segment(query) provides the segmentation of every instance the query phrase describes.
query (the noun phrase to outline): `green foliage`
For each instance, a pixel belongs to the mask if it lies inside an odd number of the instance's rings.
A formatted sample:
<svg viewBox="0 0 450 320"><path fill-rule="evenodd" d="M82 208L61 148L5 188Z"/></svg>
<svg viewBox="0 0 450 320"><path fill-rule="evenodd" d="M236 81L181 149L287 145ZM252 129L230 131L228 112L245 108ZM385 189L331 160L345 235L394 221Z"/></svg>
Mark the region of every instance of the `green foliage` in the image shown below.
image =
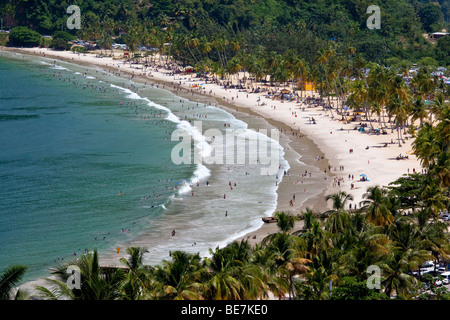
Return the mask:
<svg viewBox="0 0 450 320"><path fill-rule="evenodd" d="M69 49L69 45L68 44L64 39L60 38L56 38L51 41L50 47L55 49L58 50L67 50Z"/></svg>
<svg viewBox="0 0 450 320"><path fill-rule="evenodd" d="M424 28L427 32L431 32L438 31L439 25L441 21L443 18L443 14L440 8L437 4L431 2L421 7L419 11L419 16L422 22Z"/></svg>
<svg viewBox="0 0 450 320"><path fill-rule="evenodd" d="M57 31L52 35L52 40L50 46L51 47L57 50L66 50L70 49L70 46L69 41L73 40L76 38L74 36L64 31Z"/></svg>
<svg viewBox="0 0 450 320"><path fill-rule="evenodd" d="M9 38L8 34L4 34L0 33L0 46L5 46L8 42Z"/></svg>
<svg viewBox="0 0 450 320"><path fill-rule="evenodd" d="M328 43L338 43L344 47L353 46L367 60L381 62L388 58L395 57L404 60L416 61L423 57L427 56L437 59L440 64L449 59L441 56L447 51L440 49L436 50L422 37L422 33L435 30L447 26L444 17L448 22L449 6L448 1L440 0L438 6L434 2L425 4L410 0L376 1L335 0L331 1L283 0L232 1L212 0L183 0L179 1L161 0L143 0L138 3L133 0L115 0L111 1L85 0L77 4L81 9L82 26L77 35L85 40L98 40L104 30L110 36L119 36L120 31L128 32L130 28L141 26L152 33L154 42L176 42L186 37L201 39L204 36L210 43L219 37L230 42L245 39L245 51L256 54L274 52L282 53L292 49L311 64L318 50L327 47ZM68 2L53 0L7 0L5 4L0 4L0 15L8 18L4 21L11 26L19 25L28 26L43 34L51 34L66 27ZM381 11L381 30L369 30L366 25L368 5L380 5ZM180 44L175 49L177 57L182 57L184 63L195 65L198 52L193 52L194 56L189 52L190 48ZM212 50L209 58L213 61L220 61L222 54L225 60L235 55L233 50L226 49L223 53ZM67 30L70 34L75 34L76 30Z"/></svg>
<svg viewBox="0 0 450 320"><path fill-rule="evenodd" d="M385 294L373 289L369 289L366 281L362 281L356 277L344 277L337 287L332 289L332 300L387 300L388 298Z"/></svg>
<svg viewBox="0 0 450 320"><path fill-rule="evenodd" d="M61 39L67 42L74 40L75 40L76 37L69 33L64 31L57 31L52 35L52 39Z"/></svg>
<svg viewBox="0 0 450 320"><path fill-rule="evenodd" d="M73 52L82 53L86 53L88 52L85 47L77 46L73 46L72 49Z"/></svg>
<svg viewBox="0 0 450 320"><path fill-rule="evenodd" d="M419 174L412 174L407 177L402 177L388 184L392 187L391 193L397 197L400 201L402 207L406 209L407 208L414 208L419 206L420 197L425 181L426 176Z"/></svg>
<svg viewBox="0 0 450 320"><path fill-rule="evenodd" d="M432 284L435 280L428 275L422 276L421 282L409 273L416 270L428 260L443 260L448 254L449 239L445 232L448 225L429 218L426 206L415 217L406 217L400 214L393 214L394 219L389 226L376 226L369 220L370 207L375 203L388 203L390 198L398 196L399 192L385 193L382 188L368 189L370 205L350 215L344 208L345 200L349 198L348 194L337 193L328 197L334 204L333 213L346 214L348 219L346 228L334 233L327 222L322 222L314 218L310 209L304 214L306 223L301 232L289 233L290 227L268 236L258 245L250 246L247 241L235 241L223 248L210 249L209 257L201 258L199 254L177 251L171 252L171 258L154 267L143 265L143 255L148 251L144 248L127 248L128 258L120 260L125 268L101 267L97 251L89 252L76 259L53 269L52 274L57 278L50 280L54 288L37 287L40 298L50 300L68 299L77 300L133 300L137 299L174 300L245 300L266 299L270 293L276 296L307 300L387 300L395 295L400 299L429 299L428 295L418 295L418 289L424 284ZM80 267L81 276L80 289L70 289L67 284L69 277L66 269L70 264ZM380 266L380 289L375 290L368 287L368 266ZM6 292L5 297L9 297L13 281L4 286L5 279L11 280L8 270L0 281L0 292ZM437 299L450 299L446 291L431 287ZM290 216L284 213L278 213L277 218L289 220ZM404 191L403 185L407 180L395 181ZM432 181L425 179L423 189L427 188Z"/></svg>
<svg viewBox="0 0 450 320"><path fill-rule="evenodd" d="M5 300L14 299L13 294L15 286L17 286L26 272L27 271L27 267L20 265L10 265L4 269L0 275L0 300ZM20 290L15 294L17 299L20 295Z"/></svg>
<svg viewBox="0 0 450 320"><path fill-rule="evenodd" d="M26 27L14 27L9 35L9 39L8 44L14 46L32 47L37 46L40 44L41 36L39 33Z"/></svg>
<svg viewBox="0 0 450 320"><path fill-rule="evenodd" d="M436 50L436 57L441 65L446 66L450 66L450 36L445 36L447 37L440 38L437 42L435 50Z"/></svg>
<svg viewBox="0 0 450 320"><path fill-rule="evenodd" d="M49 48L51 46L52 40L52 39L46 37L42 37L40 41L40 42L39 46L45 48Z"/></svg>

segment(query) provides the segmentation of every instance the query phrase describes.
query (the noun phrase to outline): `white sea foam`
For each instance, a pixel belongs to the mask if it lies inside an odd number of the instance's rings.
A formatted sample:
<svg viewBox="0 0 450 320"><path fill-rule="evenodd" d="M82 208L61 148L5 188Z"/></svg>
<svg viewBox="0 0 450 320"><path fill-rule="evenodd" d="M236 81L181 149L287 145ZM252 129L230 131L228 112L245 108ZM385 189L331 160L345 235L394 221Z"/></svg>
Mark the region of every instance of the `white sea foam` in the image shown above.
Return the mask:
<svg viewBox="0 0 450 320"><path fill-rule="evenodd" d="M70 70L66 68L58 65L56 65L50 69L59 70Z"/></svg>
<svg viewBox="0 0 450 320"><path fill-rule="evenodd" d="M178 128L187 132L192 138L194 142L194 146L197 151L201 152L200 156L204 157L210 155L212 149L206 140L206 139L197 128L189 123L188 121L182 120L178 117L168 108L159 104L155 103L146 97L142 97L129 89L114 85L115 84L109 84L113 87L123 91L128 94L125 98L146 101L148 106L167 112L166 119L176 124ZM190 185L204 179L210 175L210 170L202 164L197 164L197 168L188 182L187 180L178 191L178 194L183 194L190 191Z"/></svg>
<svg viewBox="0 0 450 320"><path fill-rule="evenodd" d="M263 224L261 217L265 215L272 215L277 205L277 187L271 177L253 177L249 179L243 177L242 171L233 177L233 172L228 176L225 167L220 169L216 177L216 167L210 166L214 173L216 179L210 179L214 182L206 197L197 197L185 196L182 202L182 194L187 193L191 190L190 185L194 185L197 181L207 178L211 173L209 168L199 163L191 177L178 185L178 192L170 196L163 204L155 205L160 211L164 211L162 218L153 220L153 216L149 217L150 224L148 235L152 258L156 264L163 258L168 256L169 250L179 249L192 250L198 249L202 256L207 256L210 248L223 247L233 240L258 229ZM210 150L210 146L200 130L187 121L181 119L168 108L152 101L128 89L110 84L129 99L144 101L150 107L163 111L167 120L173 122L177 128L189 133L193 140L196 152L202 152L202 156L207 155ZM263 141L272 138L261 133L248 129L248 124L236 118L228 112L212 106L208 113L208 117L204 123L210 121L225 122L231 124L231 128L238 128L249 131L249 139ZM227 184L228 178L237 180L236 191L227 191L227 201L221 199L222 192L218 192L218 200L208 194ZM280 144L274 144L279 150L281 168L279 172L279 182L283 177L283 171L289 169L289 165L284 159L284 152ZM169 231L177 228L177 237L170 237ZM228 210L229 220L224 220L224 210ZM164 231L167 226L167 233L161 233L160 228ZM143 208L150 209L154 206L143 206ZM198 242L196 246L191 246L194 241ZM251 184L243 184L251 180ZM154 229L152 222L156 225Z"/></svg>
<svg viewBox="0 0 450 320"><path fill-rule="evenodd" d="M225 229L220 228L221 221L219 217L217 223L209 221L204 223L210 226L212 234L207 244L197 246L201 256L209 256L209 248L224 247L232 241L260 228L263 223L261 219L262 215L265 216L272 215L276 209L278 196L277 191L279 185L274 183L268 185L262 186L261 193L269 192L270 196L266 197L260 205L255 202L256 208L261 205L264 206L264 210L259 212L256 216L250 214L253 204L249 205L248 209L242 208L242 216L236 217L235 221L240 221L247 226L235 232L231 229L227 229L228 233L222 235ZM162 105L156 103L128 89L111 84L111 86L125 93L127 98L145 101L148 106L166 112L166 119L176 124L177 128L187 132L193 139L196 152L201 152L202 157L208 156L211 152L212 148L205 137L198 128L187 121L181 119L177 116L168 108ZM288 171L290 167L288 162L284 158L285 152L277 139L272 138L270 130L266 132L263 130L257 131L248 129L248 124L236 118L226 111L216 108L221 113L216 120L224 119L234 127L244 130L249 141L253 141L257 140L260 143L268 143L270 146L270 153L272 157L279 157L278 182L282 181L284 175L284 171ZM168 205L174 200L180 199L182 195L188 193L192 190L191 186L206 178L211 174L210 170L204 165L200 163L195 170L192 177L179 183L177 194L171 196L166 203L159 205L165 211L169 209ZM155 244L152 251L156 260L160 255L164 255L168 249L166 245ZM186 244L177 242L177 249L191 250L190 243ZM239 193L244 202L248 201L248 197L258 197L257 194ZM189 233L191 238L195 241L196 237L195 227ZM204 218L198 217L195 223L201 223L202 219L218 219L209 216ZM209 215L220 210L220 205L212 211L208 209ZM208 120L213 120L214 117L208 115ZM177 223L172 221L173 227ZM253 187L259 189L259 186ZM217 241L212 240L214 237Z"/></svg>

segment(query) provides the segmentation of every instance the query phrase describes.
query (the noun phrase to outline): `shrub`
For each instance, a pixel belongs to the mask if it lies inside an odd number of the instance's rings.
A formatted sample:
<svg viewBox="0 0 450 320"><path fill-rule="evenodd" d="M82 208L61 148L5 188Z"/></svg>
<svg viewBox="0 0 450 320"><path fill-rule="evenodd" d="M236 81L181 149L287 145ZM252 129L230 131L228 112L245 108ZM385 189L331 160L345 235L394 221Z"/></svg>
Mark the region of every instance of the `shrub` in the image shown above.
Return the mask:
<svg viewBox="0 0 450 320"><path fill-rule="evenodd" d="M30 29L26 27L16 27L11 30L9 37L9 39L8 44L12 46L30 47L39 46L41 38L41 35L37 32Z"/></svg>

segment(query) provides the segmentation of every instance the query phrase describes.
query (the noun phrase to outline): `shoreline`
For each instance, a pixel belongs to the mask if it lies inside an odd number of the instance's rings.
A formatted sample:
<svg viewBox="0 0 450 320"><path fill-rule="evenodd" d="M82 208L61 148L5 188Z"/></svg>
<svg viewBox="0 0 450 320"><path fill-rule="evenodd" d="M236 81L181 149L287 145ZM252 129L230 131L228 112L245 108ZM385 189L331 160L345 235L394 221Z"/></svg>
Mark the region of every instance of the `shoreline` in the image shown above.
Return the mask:
<svg viewBox="0 0 450 320"><path fill-rule="evenodd" d="M310 196L303 202L289 206L289 200L293 193L301 194L304 188L300 186L291 193L294 175L284 176L277 190L277 211L291 212L297 214L308 206L315 211L323 211L331 207L325 201L325 195L341 190L351 193L354 197L354 204L359 204L368 186L375 185L384 186L404 174L410 169L420 170L421 167L414 155L409 155L409 160L394 160L398 153L406 154L411 148L411 138L401 147L390 143L388 148L379 149L381 144L388 143L390 139L396 140L396 132L378 136L365 134L353 130L353 124L344 124L332 119L326 110L320 107L309 107L302 103L265 100L261 97L260 101L267 102L266 105L260 105L258 94L248 93L247 98L242 98L243 94L236 89L225 89L212 82L192 89L198 79L187 75L179 75L171 76L164 73L170 71L151 68L145 72L145 76L136 75L140 70L129 67L124 63L118 68L117 63L121 61L110 58L97 58L92 54L80 55L67 51L55 51L43 48L22 49L16 48L0 47L0 50L33 56L37 56L104 70L115 74L124 72L131 77L132 81L157 83L178 96L201 103L209 102L217 107L243 112L251 117L261 117L269 124L288 133L280 135L285 153L285 157L294 173L293 164L297 164L291 151L302 155L301 161L322 171L321 177L327 177L320 192ZM248 239L249 243L259 243L266 235L278 231L276 223L264 224L257 230L235 240ZM302 154L301 144L317 153L318 154ZM369 180L361 183L356 180L360 174L367 174ZM315 117L317 125L310 124L309 117ZM294 229L302 228L302 222L298 221ZM334 168L325 174L324 168ZM296 133L304 137L294 139ZM319 161L314 160L317 156L324 158ZM357 187L351 189L351 182ZM355 153L347 152L351 148ZM198 92L203 88L204 93ZM353 179L346 179L352 175ZM180 84L174 85L177 80ZM309 97L314 93L309 92ZM334 185L339 181L339 186Z"/></svg>
<svg viewBox="0 0 450 320"><path fill-rule="evenodd" d="M0 50L32 56L56 60L97 69L114 74L119 73L125 73L132 77L128 80L143 83L153 82L159 84L159 88L167 90L180 97L200 103L207 103L227 111L237 118L242 119L237 114L241 113L251 118L262 118L268 125L283 131L280 135L280 144L285 150L285 158L291 168L288 170L294 174L284 176L277 189L277 205L274 213L278 211L284 211L296 215L308 207L317 212L328 210L324 200L329 183L321 183L321 190L308 195L306 200L293 202L293 206L288 205L293 194L302 195L304 187L292 193L290 187L295 179L294 172L299 175L300 169L305 166L297 162L297 155L301 154L301 161L308 166L320 168L314 158L318 155L323 156L323 153L314 141L304 134L298 139L292 138L291 132L298 133L298 130L285 123L272 118L263 116L258 112L243 105L234 104L211 94L201 93L194 90L190 90L189 85L179 86L174 86L174 81L161 76L154 76L155 70L151 70L152 77L148 77L134 74L135 70L123 66L119 67L110 65L112 58L98 58L91 54L78 56L69 51L54 51L50 49L40 48L29 49L5 47L0 47ZM235 239L237 241L247 239L250 244L260 243L266 235L278 231L275 223L263 223L260 228ZM325 157L320 162L321 171L330 164ZM302 220L296 223L295 230L303 226ZM125 257L120 253L115 260ZM251 128L252 120L246 121ZM71 59L79 56L79 60ZM45 51L44 57L40 51ZM217 85L217 89L211 89L215 91L220 89ZM311 149L315 154L310 154Z"/></svg>

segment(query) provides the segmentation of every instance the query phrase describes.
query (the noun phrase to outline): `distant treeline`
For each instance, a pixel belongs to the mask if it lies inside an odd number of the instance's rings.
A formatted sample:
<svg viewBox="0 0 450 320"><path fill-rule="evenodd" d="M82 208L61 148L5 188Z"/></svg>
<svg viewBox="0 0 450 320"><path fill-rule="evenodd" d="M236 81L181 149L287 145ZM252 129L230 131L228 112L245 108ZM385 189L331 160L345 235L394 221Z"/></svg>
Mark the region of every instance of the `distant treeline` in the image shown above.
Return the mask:
<svg viewBox="0 0 450 320"><path fill-rule="evenodd" d="M262 50L266 52L283 53L288 50L294 50L309 62L313 61L319 49L328 47L329 42L336 42L346 47L354 47L368 61L380 62L393 57L411 61L417 61L424 57L436 59L441 66L448 66L448 53L442 52L424 38L423 34L449 28L450 4L447 0L432 1L428 0L313 0L181 0L177 1L163 0L94 0L72 1L48 0L7 0L0 3L0 15L3 19L3 28L11 28L17 26L26 26L42 34L51 35L56 31L63 30L68 31L87 40L100 40L105 33L114 38L121 33L129 33L135 30L141 32L149 32L154 46L158 47L157 42L170 43L184 37L199 39L205 39L209 42L216 40L236 41L247 51ZM67 7L72 4L80 6L82 21L80 30L67 30L66 23L69 16L66 12ZM365 24L371 13L366 13L369 5L378 5L381 10L381 29L369 30ZM184 54L180 53L188 63L196 63L186 45ZM212 59L220 59L218 55L212 54ZM229 56L234 54L230 49Z"/></svg>

